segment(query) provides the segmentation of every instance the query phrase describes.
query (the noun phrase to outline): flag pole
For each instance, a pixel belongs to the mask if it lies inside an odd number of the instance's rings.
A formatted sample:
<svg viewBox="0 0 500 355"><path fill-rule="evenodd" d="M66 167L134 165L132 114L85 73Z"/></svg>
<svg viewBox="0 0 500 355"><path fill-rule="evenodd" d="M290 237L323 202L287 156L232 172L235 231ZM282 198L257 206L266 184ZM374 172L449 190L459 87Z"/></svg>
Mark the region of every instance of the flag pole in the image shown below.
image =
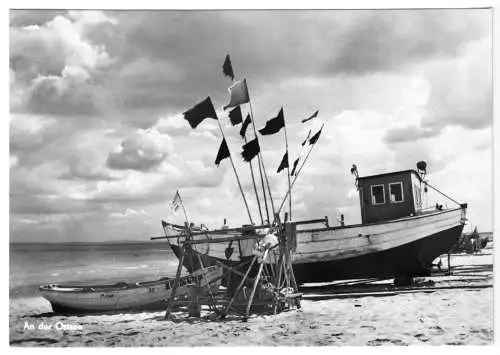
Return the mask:
<svg viewBox="0 0 500 355"><path fill-rule="evenodd" d="M177 192L177 196L178 194L181 205L185 218L185 219L189 226L189 221L184 205L180 194L178 190Z"/></svg>
<svg viewBox="0 0 500 355"><path fill-rule="evenodd" d="M260 220L261 218L261 222L262 226L264 224L261 207L260 200L258 194L257 188L256 186L254 173L252 163L250 160L249 164L252 180L254 190L256 197L259 212ZM247 142L246 135L245 133L244 139L245 145Z"/></svg>
<svg viewBox="0 0 500 355"><path fill-rule="evenodd" d="M262 165L262 169L264 171L264 175L266 182L271 205L273 213L273 220L274 220L276 213L275 215L275 210L273 200L269 183L265 167L261 149L259 149L259 152L258 157L260 157L259 162L259 169L261 164ZM252 124L255 136L258 142L259 141L255 124L255 121L250 96L249 98L249 103L252 119ZM268 217L268 223L273 223L269 219L269 214ZM260 147L260 143L259 143L259 147ZM262 170L261 172L262 175Z"/></svg>
<svg viewBox="0 0 500 355"><path fill-rule="evenodd" d="M258 156L257 154L259 171L262 186L264 201L266 212L267 219L268 223L271 223L269 216L269 212L268 207L264 181L262 172L260 150ZM250 99L249 97L249 102L251 114L251 120L253 125L254 133L258 143L259 143L259 151L260 149L260 145L257 134L255 129L253 112Z"/></svg>
<svg viewBox="0 0 500 355"><path fill-rule="evenodd" d="M256 197L259 213L260 218L261 220L261 224L264 224L261 206L255 181L255 179L252 162L250 161L249 163L253 186ZM232 81L233 83L234 81L234 72L232 66L232 65L229 60L232 76L233 74ZM247 142L246 135L246 131L244 137L244 141L246 145ZM227 58L229 58L229 54L227 54ZM265 196L264 194L264 198L265 200ZM267 206L267 201L266 204Z"/></svg>
<svg viewBox="0 0 500 355"><path fill-rule="evenodd" d="M284 129L286 148L287 160L287 170L288 184L289 190L290 192L288 197L289 201L289 219L291 222L292 218L292 207L291 192L290 173L288 147L287 133L286 124L286 120L284 120Z"/></svg>
<svg viewBox="0 0 500 355"><path fill-rule="evenodd" d="M234 173L236 177L239 188L245 205L248 215L251 224L255 224L254 223L252 219L248 204L243 191L238 174L237 173L231 154L229 154L229 156ZM225 140L225 136L220 122L217 118L218 125L220 129L223 139L224 140ZM227 145L227 140L226 143Z"/></svg>
<svg viewBox="0 0 500 355"><path fill-rule="evenodd" d="M296 174L288 191L281 203L281 204L278 210L278 214L279 214L288 196L291 192L291 190L301 171L307 160L315 145L313 143L303 162ZM324 123L319 130L321 131L324 125Z"/></svg>

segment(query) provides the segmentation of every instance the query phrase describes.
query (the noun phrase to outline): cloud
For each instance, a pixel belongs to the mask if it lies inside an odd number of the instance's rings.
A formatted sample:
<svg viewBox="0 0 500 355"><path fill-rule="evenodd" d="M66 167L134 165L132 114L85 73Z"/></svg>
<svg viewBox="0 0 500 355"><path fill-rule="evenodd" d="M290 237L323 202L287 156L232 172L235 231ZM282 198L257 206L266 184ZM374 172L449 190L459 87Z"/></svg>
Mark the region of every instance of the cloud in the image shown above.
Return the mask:
<svg viewBox="0 0 500 355"><path fill-rule="evenodd" d="M432 128L439 128L449 124L454 124L474 129L480 129L492 125L492 91L493 86L492 79L492 68L491 37L469 44L466 49L465 55L453 61L445 60L439 61L427 67L424 72L432 84L431 93L427 107L427 111L422 122L424 126Z"/></svg>
<svg viewBox="0 0 500 355"><path fill-rule="evenodd" d="M409 126L397 127L389 129L386 133L384 139L388 143L396 143L413 141L421 139L434 137L440 134L441 129L424 128L411 125Z"/></svg>
<svg viewBox="0 0 500 355"><path fill-rule="evenodd" d="M94 75L98 78L113 61L103 46L90 43L87 37L88 30L101 23L117 23L113 20L100 12L85 11L81 12L71 11L66 16L58 15L50 21L40 25L32 25L20 27L11 25L10 36L10 64L15 80L10 86L17 94L11 98L11 111L73 116L92 115L101 112L96 108L102 105L106 94L94 79Z"/></svg>
<svg viewBox="0 0 500 355"><path fill-rule="evenodd" d="M417 10L374 11L363 11L352 25L348 26L345 34L341 39L333 61L329 67L332 72L353 75L357 75L375 72L401 70L405 66L418 62L427 61L438 58L455 56L461 52L467 43L481 38L484 34L485 26L490 20L491 12L487 10Z"/></svg>
<svg viewBox="0 0 500 355"><path fill-rule="evenodd" d="M112 218L125 218L133 216L142 216L147 215L147 213L144 209L140 209L139 211L129 208L127 208L123 213L119 213L115 212L116 213L111 213L110 216Z"/></svg>
<svg viewBox="0 0 500 355"><path fill-rule="evenodd" d="M96 166L91 163L83 161L82 159L75 158L70 160L68 166L69 170L59 176L59 179L68 180L79 180L92 181L111 180L115 180L119 178L113 177L110 173L104 170L103 167Z"/></svg>
<svg viewBox="0 0 500 355"><path fill-rule="evenodd" d="M17 166L19 162L19 159L15 156L10 155L9 158L9 164L10 168Z"/></svg>
<svg viewBox="0 0 500 355"><path fill-rule="evenodd" d="M193 131L180 114L210 94L219 117L255 222L259 220L248 164L239 157L243 141L220 108L227 102L229 81L220 70L226 53L230 53L236 77L247 77L257 130L284 105L290 160L298 156L309 128L314 132L325 122L323 133L293 189L294 219L328 215L332 225L340 213L345 213L347 223L359 222L359 206L349 168L356 162L361 175L412 168L417 160L427 160L435 184L483 209L477 213L471 207L471 217L488 228L492 219L484 205L490 195L487 188L469 189L467 179L476 182L487 172L491 151L491 10L455 10L321 11L133 11L77 12L11 11L10 114L10 186L12 231L13 240L36 238L46 240L137 238L147 233L157 233L162 217L182 223L183 215L172 215L166 206L179 188L192 219L218 228L226 217L232 225L249 223L229 159L216 168L214 161L222 136L215 121L207 120ZM280 202L288 187L286 175L275 172L286 147L282 133L260 139L275 203ZM318 109L319 116L305 125L299 121ZM460 170L462 161L474 168L463 175ZM257 166L254 161L258 192L262 194ZM244 117L250 107L243 105ZM40 226L34 234L33 223ZM251 128L247 138L254 138Z"/></svg>
<svg viewBox="0 0 500 355"><path fill-rule="evenodd" d="M27 111L33 113L71 116L91 116L99 113L100 103L98 102L102 102L99 88L89 83L77 73L67 74L66 68L61 76L57 76L39 77L34 79L26 105Z"/></svg>
<svg viewBox="0 0 500 355"><path fill-rule="evenodd" d="M128 169L142 171L149 171L161 164L172 150L171 138L167 135L162 135L154 128L149 130L140 130L130 137L123 140L120 148L116 151L109 153L106 164L109 168L119 170L124 170Z"/></svg>
<svg viewBox="0 0 500 355"><path fill-rule="evenodd" d="M11 27L10 36L10 59L11 67L16 73L20 79L28 81L40 75L45 76L59 76L67 65L80 67L84 69L89 70L109 65L112 61L102 46L93 45L84 39L87 27L103 22L112 22L113 20L102 14L83 11L79 16L77 12L71 12L74 21L64 16L58 15L52 20L40 26L35 25L20 27Z"/></svg>

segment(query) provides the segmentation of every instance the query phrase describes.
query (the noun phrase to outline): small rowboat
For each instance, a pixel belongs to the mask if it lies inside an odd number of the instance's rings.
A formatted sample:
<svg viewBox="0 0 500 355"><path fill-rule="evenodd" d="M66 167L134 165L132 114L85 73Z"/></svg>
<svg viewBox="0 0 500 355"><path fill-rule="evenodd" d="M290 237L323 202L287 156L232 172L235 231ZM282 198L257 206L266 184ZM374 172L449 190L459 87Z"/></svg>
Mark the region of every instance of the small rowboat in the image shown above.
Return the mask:
<svg viewBox="0 0 500 355"><path fill-rule="evenodd" d="M166 308L166 301L170 295L174 284L174 278L162 278L158 280L133 283L120 282L106 285L43 285L38 288L42 296L50 302L54 312L63 313L82 313L116 311L157 310ZM180 278L176 295L186 294L190 286L199 282L202 287L209 285L213 289L219 286L222 273L222 269L217 266L211 266L204 269L195 271L190 275Z"/></svg>

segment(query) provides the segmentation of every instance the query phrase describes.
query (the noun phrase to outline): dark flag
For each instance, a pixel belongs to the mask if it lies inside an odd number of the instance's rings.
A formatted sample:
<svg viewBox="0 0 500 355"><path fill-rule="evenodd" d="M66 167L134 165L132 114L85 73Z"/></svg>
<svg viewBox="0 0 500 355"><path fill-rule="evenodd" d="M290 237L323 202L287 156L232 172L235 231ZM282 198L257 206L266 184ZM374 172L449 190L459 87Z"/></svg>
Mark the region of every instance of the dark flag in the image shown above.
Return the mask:
<svg viewBox="0 0 500 355"><path fill-rule="evenodd" d="M307 118L302 120L301 122L304 123L311 120L316 117L317 117L317 116L319 112L319 110L317 110L317 111L313 113L310 117Z"/></svg>
<svg viewBox="0 0 500 355"><path fill-rule="evenodd" d="M218 167L220 163L223 159L230 157L230 152L227 145L225 138L223 138L223 140L220 146L215 162L215 163Z"/></svg>
<svg viewBox="0 0 500 355"><path fill-rule="evenodd" d="M280 173L284 168L288 168L289 167L288 158L288 150L284 155L279 166L277 170L277 173Z"/></svg>
<svg viewBox="0 0 500 355"><path fill-rule="evenodd" d="M247 116L241 127L240 132L241 137L244 138L245 136L248 125L251 123L251 119L249 114L247 114Z"/></svg>
<svg viewBox="0 0 500 355"><path fill-rule="evenodd" d="M305 145L309 138L311 133L311 130L309 130L309 132L306 138L301 144L303 146Z"/></svg>
<svg viewBox="0 0 500 355"><path fill-rule="evenodd" d="M243 150L241 154L244 160L248 162L252 160L260 151L260 147L257 138L255 138L255 139L247 143L243 146Z"/></svg>
<svg viewBox="0 0 500 355"><path fill-rule="evenodd" d="M229 54L227 54L223 65L223 71L224 75L230 77L233 81L234 79L234 75L230 58Z"/></svg>
<svg viewBox="0 0 500 355"><path fill-rule="evenodd" d="M188 110L183 113L184 117L189 123L193 129L197 127L205 118L212 118L217 120L218 118L210 98L208 96L205 100L199 103L192 108Z"/></svg>
<svg viewBox="0 0 500 355"><path fill-rule="evenodd" d="M309 139L309 144L312 145L316 143L319 138L320 135L323 127L320 127L322 128Z"/></svg>
<svg viewBox="0 0 500 355"><path fill-rule="evenodd" d="M300 158L297 158L294 162L292 172L291 171L291 176L294 176L297 166L298 163Z"/></svg>
<svg viewBox="0 0 500 355"><path fill-rule="evenodd" d="M265 127L259 130L259 132L263 135L270 135L279 132L281 128L283 128L285 125L284 117L283 112L283 108L281 108L277 116L267 121Z"/></svg>
<svg viewBox="0 0 500 355"><path fill-rule="evenodd" d="M234 126L242 122L242 115L240 107L239 106L229 112L229 117L232 125Z"/></svg>

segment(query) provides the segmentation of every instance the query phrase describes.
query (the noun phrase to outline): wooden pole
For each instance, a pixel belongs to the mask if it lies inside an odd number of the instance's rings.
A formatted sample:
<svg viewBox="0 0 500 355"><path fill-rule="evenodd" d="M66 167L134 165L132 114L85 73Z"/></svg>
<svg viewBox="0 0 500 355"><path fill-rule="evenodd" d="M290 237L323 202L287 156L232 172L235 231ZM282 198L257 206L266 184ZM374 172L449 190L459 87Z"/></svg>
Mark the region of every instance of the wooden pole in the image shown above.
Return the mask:
<svg viewBox="0 0 500 355"><path fill-rule="evenodd" d="M288 196L291 192L291 188L292 188L299 175L309 156L313 149L316 144L316 143L312 145L309 151L310 152L308 152L304 161L295 175L290 188L284 198L278 210L278 214L279 214ZM323 128L324 124L323 124L320 130Z"/></svg>
<svg viewBox="0 0 500 355"><path fill-rule="evenodd" d="M255 279L251 294L250 295L249 301L247 305L245 316L247 320L249 315L252 303L256 290L257 287L259 283L263 268L265 259L267 256L269 249L266 249L263 255L262 262L260 265L256 279Z"/></svg>
<svg viewBox="0 0 500 355"><path fill-rule="evenodd" d="M280 292L281 283L281 279L283 267L283 263L284 259L282 253L283 249L284 248L280 247L280 255L278 263L278 274L276 280L275 286L278 293ZM273 303L273 314L277 314L278 299L275 298L274 302Z"/></svg>
<svg viewBox="0 0 500 355"><path fill-rule="evenodd" d="M275 210L273 200L269 183L266 171L262 154L262 151L260 150L258 155L260 158L259 162L259 166L262 165L262 168L266 182L271 205L273 214L273 218L275 215ZM249 98L250 113L251 111L252 121L252 125L254 132L256 138L259 143L259 147L260 147L260 143L258 139L257 130L256 131L255 120L251 101ZM271 223L273 222L269 220L269 214L268 217L268 222Z"/></svg>
<svg viewBox="0 0 500 355"><path fill-rule="evenodd" d="M258 206L259 214L261 220L261 224L264 224L260 202L256 186L252 163L250 160L250 170L253 184L254 190L256 197ZM266 212L267 210L267 203L265 193L263 190L264 194L264 200L266 204ZM246 134L245 132L244 138L245 144L247 143ZM268 219L268 223L270 223L269 220L269 216ZM234 82L234 77L232 81ZM261 174L261 178L262 180L262 176ZM253 121L253 116L252 119Z"/></svg>
<svg viewBox="0 0 500 355"><path fill-rule="evenodd" d="M229 310L237 296L246 281L251 270L254 264L257 259L257 256L255 255L252 260L251 263L243 277L234 294L230 300L223 314L223 318L229 312Z"/></svg>
<svg viewBox="0 0 500 355"><path fill-rule="evenodd" d="M447 254L448 268L448 275L451 275L451 259L449 251Z"/></svg>
<svg viewBox="0 0 500 355"><path fill-rule="evenodd" d="M181 253L181 258L180 258L177 270L176 275L169 299L167 302L166 312L164 318L167 319L172 309L172 304L176 294L179 283L180 276L182 269L183 264L185 255L185 251L183 247L181 248L180 248L182 255Z"/></svg>
<svg viewBox="0 0 500 355"><path fill-rule="evenodd" d="M179 192L177 192L180 200L181 206L183 210L187 225L187 231L188 231L186 240L190 241L192 239L192 233L190 223L187 214L186 210ZM210 285L208 285L209 299L210 297L209 307L217 313L218 309L213 301L213 296ZM190 247L192 252L196 255L200 270L205 268L201 259L199 253L194 250ZM191 290L191 294L193 297L193 302L198 304L198 290ZM194 263L190 252L190 261L192 266L194 270ZM183 252L183 256L185 253L184 249L185 247L184 243L182 247Z"/></svg>
<svg viewBox="0 0 500 355"><path fill-rule="evenodd" d="M260 201L256 185L255 180L255 178L253 168L252 161L250 161L249 164L252 180L254 190L256 197L259 213L260 218L261 220L261 224L264 224ZM244 139L245 145L247 142L246 135L245 133Z"/></svg>
<svg viewBox="0 0 500 355"><path fill-rule="evenodd" d="M290 191L288 199L289 199L289 208L290 220L292 220L292 205L291 192L290 173L289 161L288 148L287 132L286 125L286 120L284 124L285 141L286 145L287 163L287 171L288 183L289 191Z"/></svg>
<svg viewBox="0 0 500 355"><path fill-rule="evenodd" d="M248 215L251 224L253 224L253 221L251 215L246 198L245 197L237 172L235 168L235 167L231 154L229 154L229 156L234 173L236 177L239 188L245 205ZM219 119L217 119L218 124L223 138L223 140L225 140L225 136L221 125ZM227 145L227 140L226 143Z"/></svg>

